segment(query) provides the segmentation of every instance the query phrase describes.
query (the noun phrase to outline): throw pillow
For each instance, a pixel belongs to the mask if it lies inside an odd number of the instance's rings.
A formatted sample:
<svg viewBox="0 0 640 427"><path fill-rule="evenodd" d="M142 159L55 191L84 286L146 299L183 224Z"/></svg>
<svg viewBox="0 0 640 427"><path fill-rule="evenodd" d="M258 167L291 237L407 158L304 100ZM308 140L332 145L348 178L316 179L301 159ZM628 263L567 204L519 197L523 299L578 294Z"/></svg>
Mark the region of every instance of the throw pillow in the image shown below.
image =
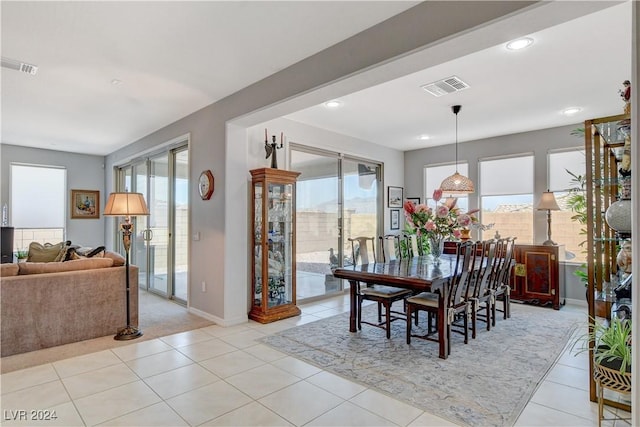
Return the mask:
<svg viewBox="0 0 640 427"><path fill-rule="evenodd" d="M104 253L104 257L112 259L114 263L112 264L115 266L121 266L125 265L125 264L126 259L121 254L111 251L106 250Z"/></svg>
<svg viewBox="0 0 640 427"><path fill-rule="evenodd" d="M49 243L46 243L43 245L38 242L31 242L29 246L29 254L27 260L29 262L55 262L58 257L63 250L65 246L65 242L61 242L57 244L53 245Z"/></svg>

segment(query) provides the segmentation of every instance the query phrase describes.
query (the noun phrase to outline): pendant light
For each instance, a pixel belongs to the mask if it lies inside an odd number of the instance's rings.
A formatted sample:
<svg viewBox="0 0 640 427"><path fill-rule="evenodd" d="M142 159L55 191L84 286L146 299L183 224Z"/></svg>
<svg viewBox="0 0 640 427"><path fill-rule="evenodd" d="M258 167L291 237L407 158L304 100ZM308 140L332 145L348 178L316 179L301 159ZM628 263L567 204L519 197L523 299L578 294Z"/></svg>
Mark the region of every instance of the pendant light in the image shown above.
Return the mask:
<svg viewBox="0 0 640 427"><path fill-rule="evenodd" d="M461 109L461 105L452 105L452 110L456 117L455 121L456 125L455 132L455 162L456 170L454 174L444 179L441 184L440 188L444 194L468 194L474 192L474 185L471 180L458 172L458 114Z"/></svg>

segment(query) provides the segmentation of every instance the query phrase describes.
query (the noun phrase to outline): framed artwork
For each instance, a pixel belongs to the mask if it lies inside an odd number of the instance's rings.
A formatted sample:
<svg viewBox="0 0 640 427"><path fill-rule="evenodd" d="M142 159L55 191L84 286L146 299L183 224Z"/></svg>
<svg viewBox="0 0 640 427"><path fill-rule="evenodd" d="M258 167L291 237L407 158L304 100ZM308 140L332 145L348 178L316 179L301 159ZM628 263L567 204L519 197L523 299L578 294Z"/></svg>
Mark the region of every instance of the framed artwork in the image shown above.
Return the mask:
<svg viewBox="0 0 640 427"><path fill-rule="evenodd" d="M402 208L403 204L403 187L398 187L388 186L388 208Z"/></svg>
<svg viewBox="0 0 640 427"><path fill-rule="evenodd" d="M421 198L419 197L414 197L412 198L406 198L407 201L411 201L415 205L417 205L421 203Z"/></svg>
<svg viewBox="0 0 640 427"><path fill-rule="evenodd" d="M390 214L391 212L390 219L390 229L393 230L397 230L399 229L400 217L400 213L399 209L391 209Z"/></svg>
<svg viewBox="0 0 640 427"><path fill-rule="evenodd" d="M77 190L71 189L71 219L99 219L100 215L100 192L96 190Z"/></svg>

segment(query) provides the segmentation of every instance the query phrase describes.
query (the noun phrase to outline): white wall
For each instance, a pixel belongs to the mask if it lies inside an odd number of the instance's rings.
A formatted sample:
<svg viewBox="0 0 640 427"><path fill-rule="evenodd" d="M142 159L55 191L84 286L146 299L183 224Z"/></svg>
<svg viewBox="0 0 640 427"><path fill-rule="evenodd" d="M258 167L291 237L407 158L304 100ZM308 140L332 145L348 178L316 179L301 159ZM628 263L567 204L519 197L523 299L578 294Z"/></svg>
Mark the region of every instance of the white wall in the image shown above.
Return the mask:
<svg viewBox="0 0 640 427"><path fill-rule="evenodd" d="M67 171L66 211L65 215L66 239L80 245L95 247L105 244L105 220L102 215L97 219L70 219L70 189L99 190L101 210L106 200L104 185L104 156L78 154L58 151L1 144L0 148L1 158L1 205L5 203L10 207L10 163L19 163L60 167L64 167ZM36 201L35 208L40 209L45 215L47 206L38 206Z"/></svg>

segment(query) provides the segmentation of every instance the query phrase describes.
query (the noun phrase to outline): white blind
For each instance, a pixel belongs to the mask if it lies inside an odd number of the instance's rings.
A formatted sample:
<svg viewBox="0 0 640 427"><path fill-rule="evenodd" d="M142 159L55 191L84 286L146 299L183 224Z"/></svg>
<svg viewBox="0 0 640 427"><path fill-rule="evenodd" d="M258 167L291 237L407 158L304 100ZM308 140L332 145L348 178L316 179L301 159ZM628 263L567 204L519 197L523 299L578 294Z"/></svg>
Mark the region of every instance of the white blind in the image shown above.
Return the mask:
<svg viewBox="0 0 640 427"><path fill-rule="evenodd" d="M17 228L65 228L66 187L66 169L35 166L30 166L11 164L11 183L11 225Z"/></svg>
<svg viewBox="0 0 640 427"><path fill-rule="evenodd" d="M445 178L454 174L456 170L455 164L449 164L451 165L431 166L425 167L425 198L431 198L434 190L440 187L440 185ZM463 175L468 177L468 163L458 163L458 172Z"/></svg>
<svg viewBox="0 0 640 427"><path fill-rule="evenodd" d="M533 194L534 158L531 154L527 156L515 157L490 160L482 160L480 163L480 191L482 196L503 195Z"/></svg>
<svg viewBox="0 0 640 427"><path fill-rule="evenodd" d="M585 152L582 148L577 150L549 153L548 160L548 170L549 180L548 184L550 191L556 192L569 190L569 188L579 185L570 181L574 178L567 172L567 170L576 175L584 176L586 172Z"/></svg>

